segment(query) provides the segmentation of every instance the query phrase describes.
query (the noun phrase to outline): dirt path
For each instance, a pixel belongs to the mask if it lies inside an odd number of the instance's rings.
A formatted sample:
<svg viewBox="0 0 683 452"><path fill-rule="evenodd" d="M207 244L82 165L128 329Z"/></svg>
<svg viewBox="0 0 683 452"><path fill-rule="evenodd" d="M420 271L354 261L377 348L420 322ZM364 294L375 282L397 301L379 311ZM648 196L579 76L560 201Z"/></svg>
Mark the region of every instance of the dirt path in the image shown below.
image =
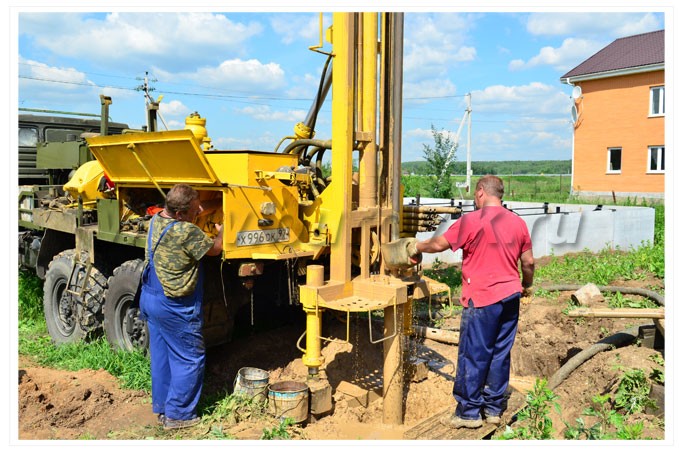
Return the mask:
<svg viewBox="0 0 683 452"><path fill-rule="evenodd" d="M352 320L350 343L326 343L322 350L326 361L325 370L333 390L334 410L332 414L309 422L293 430L294 438L317 440L338 440L357 439L402 440L405 432L440 411L453 408L455 403L451 394L457 356L457 346L419 338L405 339L410 358L424 361L424 372L409 382L405 395L404 425L385 425L382 421L382 399L373 395L381 392L382 368L382 344L370 344L367 320ZM151 412L150 397L145 392L121 390L115 378L104 371L86 370L71 372L42 368L21 362L19 372L19 439L77 439L210 438L207 424L171 436L159 428ZM570 357L605 337L634 325L653 323L636 319L573 319L561 314L571 293L567 292L554 299L537 299L531 304L522 306L519 331L514 349L511 385L519 391L525 392L532 387L536 378L548 378ZM258 367L269 372L270 382L290 380L305 381L308 369L301 363L301 353L295 345L302 331L302 326L296 325L241 339L209 351L207 358L205 394L220 393L230 389L240 367ZM556 439L563 439L564 422L575 423L595 395L613 393L624 369L641 368L648 376L653 369L663 369L652 356L662 356L659 351L635 344L600 353L582 365L555 389L562 414L552 414ZM260 439L264 429L278 425L274 419L260 419L226 427L225 431L238 439ZM366 407L336 389L343 381L371 391L371 400ZM646 438L662 439L664 434L663 415L643 414ZM323 324L324 331L335 337L345 338L345 325L332 317ZM445 320L442 329L457 329L458 317ZM642 281L642 287L650 287L651 281ZM379 337L379 326L372 336Z"/></svg>

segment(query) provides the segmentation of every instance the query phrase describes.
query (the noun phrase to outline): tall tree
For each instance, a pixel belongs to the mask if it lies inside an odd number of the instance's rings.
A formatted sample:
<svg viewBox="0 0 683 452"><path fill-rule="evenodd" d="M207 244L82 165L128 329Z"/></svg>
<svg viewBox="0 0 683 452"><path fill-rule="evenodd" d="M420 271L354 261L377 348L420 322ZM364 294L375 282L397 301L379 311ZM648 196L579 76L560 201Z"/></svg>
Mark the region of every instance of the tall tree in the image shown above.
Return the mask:
<svg viewBox="0 0 683 452"><path fill-rule="evenodd" d="M432 124L431 129L434 140L434 148L426 144L423 144L423 154L428 166L430 173L436 177L433 187L433 196L439 198L450 198L452 195L452 185L450 180L450 176L455 170L457 143L451 139L450 134L442 130L438 132Z"/></svg>

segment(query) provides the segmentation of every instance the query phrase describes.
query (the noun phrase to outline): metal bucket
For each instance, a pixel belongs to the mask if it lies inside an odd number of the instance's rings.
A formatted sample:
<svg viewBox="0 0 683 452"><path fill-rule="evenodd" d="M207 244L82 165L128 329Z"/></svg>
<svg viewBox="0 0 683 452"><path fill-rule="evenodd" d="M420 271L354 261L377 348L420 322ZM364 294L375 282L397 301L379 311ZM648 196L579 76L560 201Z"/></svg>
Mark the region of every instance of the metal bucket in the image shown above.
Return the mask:
<svg viewBox="0 0 683 452"><path fill-rule="evenodd" d="M238 372L234 382L234 394L240 394L253 399L256 401L265 401L269 378L269 373L261 369L250 367L242 367Z"/></svg>
<svg viewBox="0 0 683 452"><path fill-rule="evenodd" d="M270 410L277 418L292 418L296 424L303 422L308 419L309 403L309 387L304 383L292 381L283 381L268 385L268 395Z"/></svg>

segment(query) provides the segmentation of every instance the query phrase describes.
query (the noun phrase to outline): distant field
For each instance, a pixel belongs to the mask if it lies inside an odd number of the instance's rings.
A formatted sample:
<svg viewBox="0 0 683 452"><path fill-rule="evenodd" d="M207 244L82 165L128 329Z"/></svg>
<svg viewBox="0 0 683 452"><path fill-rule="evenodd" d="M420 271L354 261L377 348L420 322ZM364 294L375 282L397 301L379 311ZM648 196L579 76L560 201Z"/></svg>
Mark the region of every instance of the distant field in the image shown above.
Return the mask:
<svg viewBox="0 0 683 452"><path fill-rule="evenodd" d="M476 174L480 175L487 174L506 175L510 174L517 175L550 175L561 174L565 175L571 173L571 160L542 160L538 161L479 161L471 162L471 166L472 174ZM433 173L430 169L426 161L414 161L412 162L402 162L402 170L404 174L419 175L428 175ZM466 162L456 161L453 168L452 174L466 174Z"/></svg>
<svg viewBox="0 0 683 452"><path fill-rule="evenodd" d="M505 200L548 202L563 202L569 200L570 194L571 174L561 175L499 175L505 184ZM435 176L403 175L402 180L405 197L419 196L424 197L431 197ZM451 187L451 196L455 198L472 199L472 194L466 192L465 188L457 188L456 183L466 183L466 176L451 176L450 181ZM471 176L471 184L473 188L481 175Z"/></svg>

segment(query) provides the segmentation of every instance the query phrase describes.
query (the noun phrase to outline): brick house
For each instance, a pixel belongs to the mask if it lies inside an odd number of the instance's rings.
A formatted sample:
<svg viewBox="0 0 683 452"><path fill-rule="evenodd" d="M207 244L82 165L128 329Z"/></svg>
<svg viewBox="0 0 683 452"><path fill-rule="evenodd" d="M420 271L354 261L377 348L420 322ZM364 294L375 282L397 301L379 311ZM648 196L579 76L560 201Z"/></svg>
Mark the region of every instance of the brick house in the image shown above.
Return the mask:
<svg viewBox="0 0 683 452"><path fill-rule="evenodd" d="M575 103L572 113L574 121L574 132L572 182L572 192L580 197L664 199L665 157L665 132L664 85L665 63L664 59L665 39L664 30L621 38L616 40L561 77L561 82L575 87L572 95Z"/></svg>

